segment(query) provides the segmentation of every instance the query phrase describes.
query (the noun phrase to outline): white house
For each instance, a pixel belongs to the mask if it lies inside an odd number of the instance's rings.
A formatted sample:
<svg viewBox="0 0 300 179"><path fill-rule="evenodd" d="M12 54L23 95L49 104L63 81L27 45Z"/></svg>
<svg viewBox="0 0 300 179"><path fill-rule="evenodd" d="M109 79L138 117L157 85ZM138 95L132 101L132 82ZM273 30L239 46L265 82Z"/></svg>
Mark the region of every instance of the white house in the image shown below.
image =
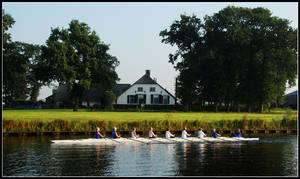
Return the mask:
<svg viewBox="0 0 300 179"><path fill-rule="evenodd" d="M175 103L175 97L165 89L161 86L154 80L150 77L150 70L146 70L146 73L138 80L128 88L119 95L117 97L117 104L165 104L174 105Z"/></svg>

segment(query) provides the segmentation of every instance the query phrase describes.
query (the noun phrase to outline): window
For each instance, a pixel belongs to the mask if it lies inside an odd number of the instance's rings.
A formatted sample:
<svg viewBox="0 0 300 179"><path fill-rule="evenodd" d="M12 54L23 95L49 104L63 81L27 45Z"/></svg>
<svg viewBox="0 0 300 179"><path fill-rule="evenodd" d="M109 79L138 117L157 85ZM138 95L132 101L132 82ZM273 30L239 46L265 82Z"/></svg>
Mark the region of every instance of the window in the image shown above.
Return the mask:
<svg viewBox="0 0 300 179"><path fill-rule="evenodd" d="M142 92L143 91L143 87L138 87L138 92Z"/></svg>
<svg viewBox="0 0 300 179"><path fill-rule="evenodd" d="M150 87L150 92L155 92L155 87Z"/></svg>
<svg viewBox="0 0 300 179"><path fill-rule="evenodd" d="M135 100L135 96L133 95L129 95L129 103L132 104L136 103Z"/></svg>
<svg viewBox="0 0 300 179"><path fill-rule="evenodd" d="M159 95L153 95L153 104L159 104Z"/></svg>
<svg viewBox="0 0 300 179"><path fill-rule="evenodd" d="M146 102L146 95L145 95L141 94L143 95L138 95L138 103L141 104L145 104Z"/></svg>
<svg viewBox="0 0 300 179"><path fill-rule="evenodd" d="M168 97L168 95L163 95L163 104L169 104Z"/></svg>

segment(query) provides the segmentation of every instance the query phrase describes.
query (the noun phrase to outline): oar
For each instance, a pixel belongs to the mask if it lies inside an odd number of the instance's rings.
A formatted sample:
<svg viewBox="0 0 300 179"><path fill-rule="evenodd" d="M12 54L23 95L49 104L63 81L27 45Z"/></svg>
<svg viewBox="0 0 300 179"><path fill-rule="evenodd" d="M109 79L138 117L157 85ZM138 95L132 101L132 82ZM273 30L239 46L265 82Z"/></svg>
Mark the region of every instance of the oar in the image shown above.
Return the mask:
<svg viewBox="0 0 300 179"><path fill-rule="evenodd" d="M214 142L207 139L203 138L202 138L201 139L210 143Z"/></svg>
<svg viewBox="0 0 300 179"><path fill-rule="evenodd" d="M137 141L145 144L149 144L149 143L138 140L136 140L132 138L127 138L130 140Z"/></svg>
<svg viewBox="0 0 300 179"><path fill-rule="evenodd" d="M110 138L107 138L115 142L120 143L122 142L120 142Z"/></svg>
<svg viewBox="0 0 300 179"><path fill-rule="evenodd" d="M164 144L166 143L158 140L154 140L156 139L160 139L158 138L149 138L150 140L158 142L158 144Z"/></svg>
<svg viewBox="0 0 300 179"><path fill-rule="evenodd" d="M195 142L191 140L186 138L181 138L183 139L191 142Z"/></svg>
<svg viewBox="0 0 300 179"><path fill-rule="evenodd" d="M167 140L172 141L173 145L175 143L180 143L178 141L174 140L171 139L173 138L160 138L163 139Z"/></svg>
<svg viewBox="0 0 300 179"><path fill-rule="evenodd" d="M168 140L175 141L173 142L180 143L180 141L178 141L174 138L167 138L169 139L165 138Z"/></svg>
<svg viewBox="0 0 300 179"><path fill-rule="evenodd" d="M225 141L229 141L231 140L226 140L226 137L222 138L224 137L220 138L222 137L217 137L221 140ZM236 139L235 141L237 141Z"/></svg>

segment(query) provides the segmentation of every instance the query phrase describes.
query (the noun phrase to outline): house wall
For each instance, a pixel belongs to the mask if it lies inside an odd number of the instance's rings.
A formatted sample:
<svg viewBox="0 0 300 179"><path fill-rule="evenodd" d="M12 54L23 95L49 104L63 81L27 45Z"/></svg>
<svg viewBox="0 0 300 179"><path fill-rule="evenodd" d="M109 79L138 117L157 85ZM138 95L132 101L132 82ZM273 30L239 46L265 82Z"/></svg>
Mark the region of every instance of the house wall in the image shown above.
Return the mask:
<svg viewBox="0 0 300 179"><path fill-rule="evenodd" d="M175 104L175 99L171 96L163 89L158 85L156 84L135 84L132 86L118 97L117 100L117 104L127 104L127 96L130 95L142 94L146 94L146 104L151 104L151 94L168 95L169 97L169 104ZM138 87L143 87L143 92L138 92ZM150 92L150 87L155 87L155 92Z"/></svg>

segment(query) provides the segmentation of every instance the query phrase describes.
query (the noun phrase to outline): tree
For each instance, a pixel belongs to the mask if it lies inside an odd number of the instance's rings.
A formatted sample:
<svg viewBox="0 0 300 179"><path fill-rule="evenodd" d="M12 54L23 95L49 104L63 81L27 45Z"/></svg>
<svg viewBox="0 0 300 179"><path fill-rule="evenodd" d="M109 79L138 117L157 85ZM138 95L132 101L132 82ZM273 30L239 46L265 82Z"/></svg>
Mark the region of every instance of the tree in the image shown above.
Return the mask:
<svg viewBox="0 0 300 179"><path fill-rule="evenodd" d="M3 12L3 63L3 72L4 76L3 81L3 95L5 104L9 106L10 103L14 100L26 100L29 96L31 101L36 101L39 94L40 87L48 82L47 76L44 75L46 71L46 64L43 64L40 58L41 53L39 45L35 45L22 42L12 42L10 35L7 31L15 22L11 15L4 13L4 9Z"/></svg>
<svg viewBox="0 0 300 179"><path fill-rule="evenodd" d="M73 111L77 111L79 102L83 96L85 90L90 88L91 84L95 84L98 82L107 84L108 88L112 88L111 84L115 83L118 77L114 70L118 63L117 59L111 56L107 53L109 46L100 41L100 40L95 31L91 31L89 26L85 23L81 23L77 20L72 20L69 25L69 29L59 28L51 29L51 34L46 42L46 46L42 46L42 59L49 66L48 75L52 80L56 80L61 84L67 84L69 87L70 95L73 102ZM103 80L109 81L111 83L105 82Z"/></svg>
<svg viewBox="0 0 300 179"><path fill-rule="evenodd" d="M180 21L176 20L170 27L170 30L165 29L158 34L163 37L162 42L168 44L172 45L176 45L179 49L174 54L169 54L169 62L173 64L175 69L179 71L178 82L177 87L178 97L181 98L185 111L189 111L189 106L192 102L194 98L195 94L195 77L197 69L195 63L197 62L199 55L197 49L202 48L202 24L199 18L194 15L191 17L184 15L180 15ZM182 60L180 62L178 57Z"/></svg>
<svg viewBox="0 0 300 179"><path fill-rule="evenodd" d="M5 45L10 41L11 41L11 39L10 35L7 31L14 25L15 21L11 15L6 13L5 13L4 9L2 10L3 20L2 32L3 36L3 46L5 49Z"/></svg>
<svg viewBox="0 0 300 179"><path fill-rule="evenodd" d="M201 104L205 101L215 105L215 110L218 111L218 106L224 105L228 112L235 109L240 110L240 105L243 104L247 106L249 112L254 111L258 111L263 112L265 108L269 108L274 103L278 103L284 94L286 81L290 86L295 85L295 80L297 76L297 29L291 28L289 20L271 16L271 12L267 9L261 8L246 8L229 6L211 16L205 16L203 24L195 15L190 17L185 15L181 15L181 21L175 21L168 30L161 31L160 34L163 38L162 42L173 45L177 45L178 49L174 54L170 54L170 58L169 62L173 64L175 69L179 70L178 83L178 92L185 106L193 103L195 99ZM175 63L181 56L182 61Z"/></svg>
<svg viewBox="0 0 300 179"><path fill-rule="evenodd" d="M219 70L225 70L224 77L225 77L223 86L225 91L231 91L239 96L233 98L238 102L243 102L247 104L250 112L252 106L263 113L264 107L270 107L278 98L284 94L286 81L293 86L297 74L296 65L296 30L289 26L289 22L285 19L271 16L271 12L267 9L261 8L255 8L253 9L247 8L227 7L212 16L206 16L205 20L206 42L211 50L215 50L216 54L215 58L218 59L219 63L225 62ZM225 104L227 94L225 93ZM228 99L232 98L230 95Z"/></svg>

